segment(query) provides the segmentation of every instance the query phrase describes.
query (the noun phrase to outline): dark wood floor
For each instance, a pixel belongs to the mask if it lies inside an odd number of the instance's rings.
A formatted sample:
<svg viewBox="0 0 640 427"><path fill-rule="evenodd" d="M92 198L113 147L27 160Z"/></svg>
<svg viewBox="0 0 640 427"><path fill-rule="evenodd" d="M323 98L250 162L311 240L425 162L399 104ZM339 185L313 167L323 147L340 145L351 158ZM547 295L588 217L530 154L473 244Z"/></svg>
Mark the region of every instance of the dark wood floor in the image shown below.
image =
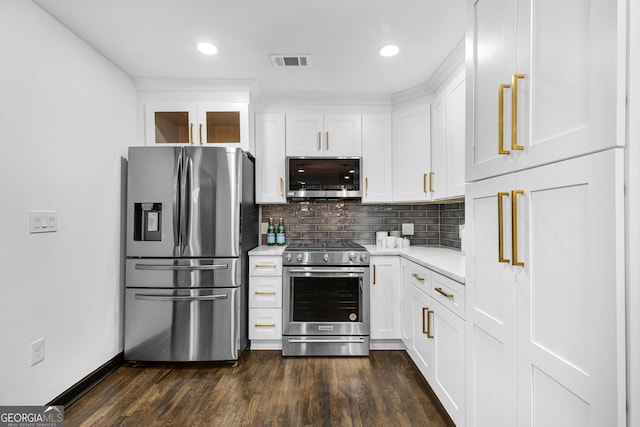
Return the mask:
<svg viewBox="0 0 640 427"><path fill-rule="evenodd" d="M442 426L446 425L430 398L422 378L404 351L372 351L370 357L330 358L282 358L279 351L247 351L235 368L229 365L124 365L72 405L65 409L65 426L225 426Z"/></svg>

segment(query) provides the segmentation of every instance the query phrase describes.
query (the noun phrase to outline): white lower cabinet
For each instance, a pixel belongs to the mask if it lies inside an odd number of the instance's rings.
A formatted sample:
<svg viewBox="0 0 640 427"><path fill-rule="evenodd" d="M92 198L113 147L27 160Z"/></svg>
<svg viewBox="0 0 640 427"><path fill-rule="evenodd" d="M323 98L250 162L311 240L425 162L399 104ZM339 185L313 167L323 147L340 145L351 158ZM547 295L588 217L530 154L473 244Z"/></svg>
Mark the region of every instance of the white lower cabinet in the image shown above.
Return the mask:
<svg viewBox="0 0 640 427"><path fill-rule="evenodd" d="M282 259L280 255L257 255L249 257L249 315L248 332L252 349L275 350L281 350L282 330Z"/></svg>
<svg viewBox="0 0 640 427"><path fill-rule="evenodd" d="M465 426L465 321L453 311L457 306L455 300L463 301L464 285L456 282L448 283L450 279L407 260L402 260L403 279L402 290L403 301L402 330L402 338L408 353L437 396L451 418L457 426ZM444 298L450 306L446 307L436 299ZM433 291L434 287L439 288L449 296ZM449 284L448 288L441 287L443 282Z"/></svg>
<svg viewBox="0 0 640 427"><path fill-rule="evenodd" d="M401 321L401 284L400 261L399 256L371 256L370 261L371 271L370 275L371 279L370 294L370 315L371 325L370 336L371 340L382 339L401 339L401 333L400 329Z"/></svg>

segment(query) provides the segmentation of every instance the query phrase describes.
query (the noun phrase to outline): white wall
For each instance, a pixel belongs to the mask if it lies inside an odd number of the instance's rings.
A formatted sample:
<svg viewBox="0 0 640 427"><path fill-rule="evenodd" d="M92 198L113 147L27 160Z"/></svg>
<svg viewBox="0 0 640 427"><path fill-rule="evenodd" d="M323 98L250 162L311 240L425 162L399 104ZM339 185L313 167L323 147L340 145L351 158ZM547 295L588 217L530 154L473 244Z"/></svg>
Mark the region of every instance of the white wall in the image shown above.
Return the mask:
<svg viewBox="0 0 640 427"><path fill-rule="evenodd" d="M31 2L24 0L1 0L0 5L0 378L0 404L43 405L119 353L121 349L120 213L121 156L126 156L126 147L135 143L136 93L130 78ZM28 210L54 210L58 212L59 232L45 234L28 234ZM45 361L30 367L30 342L45 337Z"/></svg>

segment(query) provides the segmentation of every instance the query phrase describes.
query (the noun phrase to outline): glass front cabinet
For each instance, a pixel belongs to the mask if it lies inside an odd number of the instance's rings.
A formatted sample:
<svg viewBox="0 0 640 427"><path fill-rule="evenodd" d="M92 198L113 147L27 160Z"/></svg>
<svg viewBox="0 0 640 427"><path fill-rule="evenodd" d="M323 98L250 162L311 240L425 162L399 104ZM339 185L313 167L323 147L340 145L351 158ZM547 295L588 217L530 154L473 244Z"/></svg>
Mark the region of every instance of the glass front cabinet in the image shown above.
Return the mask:
<svg viewBox="0 0 640 427"><path fill-rule="evenodd" d="M181 144L231 146L238 146L246 150L249 150L249 136L248 105L244 103L172 103L168 104L145 104L145 139L146 145L164 144Z"/></svg>

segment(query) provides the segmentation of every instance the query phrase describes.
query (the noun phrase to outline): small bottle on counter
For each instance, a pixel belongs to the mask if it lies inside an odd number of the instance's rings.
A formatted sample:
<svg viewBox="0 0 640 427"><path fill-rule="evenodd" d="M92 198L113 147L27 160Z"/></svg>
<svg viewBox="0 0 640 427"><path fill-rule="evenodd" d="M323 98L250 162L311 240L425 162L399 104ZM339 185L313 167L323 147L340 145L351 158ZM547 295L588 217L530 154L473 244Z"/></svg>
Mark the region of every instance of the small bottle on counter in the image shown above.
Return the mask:
<svg viewBox="0 0 640 427"><path fill-rule="evenodd" d="M269 221L267 231L266 239L267 245L271 246L276 244L276 237L275 228L273 222L273 218L269 218Z"/></svg>
<svg viewBox="0 0 640 427"><path fill-rule="evenodd" d="M279 219L279 224L276 235L276 244L280 246L284 246L286 238L285 233L285 229L283 221L283 217Z"/></svg>

